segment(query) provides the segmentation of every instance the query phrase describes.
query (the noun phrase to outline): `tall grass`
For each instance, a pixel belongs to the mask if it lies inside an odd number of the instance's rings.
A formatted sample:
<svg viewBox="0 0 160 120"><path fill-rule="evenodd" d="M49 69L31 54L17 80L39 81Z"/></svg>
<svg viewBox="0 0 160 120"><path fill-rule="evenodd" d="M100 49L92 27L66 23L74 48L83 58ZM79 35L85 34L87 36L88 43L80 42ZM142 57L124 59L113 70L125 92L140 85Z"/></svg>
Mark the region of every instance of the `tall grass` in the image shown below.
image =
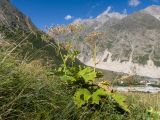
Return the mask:
<svg viewBox="0 0 160 120"><path fill-rule="evenodd" d="M47 119L49 120L57 117L64 111L66 107L72 104L72 100L71 97L72 93L69 92L71 92L64 83L54 76L48 76L47 73L47 69L40 65L36 65L35 63L31 65L30 64L16 65L19 63L17 63L13 60L9 60L7 59L0 67L0 115L1 119L10 120L24 120L22 119L29 120L43 120ZM69 112L68 110L66 113Z"/></svg>

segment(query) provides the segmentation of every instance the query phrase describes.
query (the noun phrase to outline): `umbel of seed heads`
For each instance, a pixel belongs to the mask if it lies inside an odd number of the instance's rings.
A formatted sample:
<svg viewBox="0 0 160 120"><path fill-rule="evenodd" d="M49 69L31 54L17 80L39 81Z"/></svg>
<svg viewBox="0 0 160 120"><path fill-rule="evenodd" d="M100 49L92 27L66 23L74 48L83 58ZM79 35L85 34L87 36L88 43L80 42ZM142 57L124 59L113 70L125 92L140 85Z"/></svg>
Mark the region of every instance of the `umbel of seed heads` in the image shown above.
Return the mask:
<svg viewBox="0 0 160 120"><path fill-rule="evenodd" d="M49 28L49 32L55 35L62 35L66 33L70 33L80 31L81 29L81 25L77 24L69 24L68 26L62 25L57 25Z"/></svg>
<svg viewBox="0 0 160 120"><path fill-rule="evenodd" d="M94 32L89 33L85 39L86 43L87 42L93 49L94 47L96 43L96 42L102 34L103 33L99 32L94 31Z"/></svg>
<svg viewBox="0 0 160 120"><path fill-rule="evenodd" d="M79 32L81 31L83 27L82 26L81 24L69 24L68 26L62 25L50 26L52 27L48 28L49 33L52 34L53 37L56 38L57 38L62 35L62 36L68 34ZM68 50L72 49L72 45L69 43L59 43L60 47L64 48L64 49Z"/></svg>

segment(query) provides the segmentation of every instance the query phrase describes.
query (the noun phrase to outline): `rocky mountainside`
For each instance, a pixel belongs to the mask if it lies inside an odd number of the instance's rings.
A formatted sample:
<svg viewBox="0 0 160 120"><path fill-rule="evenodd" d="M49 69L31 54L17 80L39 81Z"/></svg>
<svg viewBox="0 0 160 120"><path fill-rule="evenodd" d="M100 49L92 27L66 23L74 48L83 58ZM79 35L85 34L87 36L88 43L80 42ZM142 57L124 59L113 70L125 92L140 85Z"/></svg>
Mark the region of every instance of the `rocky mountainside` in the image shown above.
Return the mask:
<svg viewBox="0 0 160 120"><path fill-rule="evenodd" d="M145 12L150 14L160 20L160 6L154 5L151 6L143 10L145 11Z"/></svg>
<svg viewBox="0 0 160 120"><path fill-rule="evenodd" d="M82 38L89 33L93 31L97 31L103 33L102 37L97 41L97 68L118 72L133 74L155 78L160 78L160 21L159 16L160 14L160 6L154 6L154 5L135 13L129 15L106 11L94 19L78 20L74 21L88 27L83 31L80 37L76 40L74 40L74 46L81 51L79 58L82 62L89 66L93 66L92 51L90 47Z"/></svg>
<svg viewBox="0 0 160 120"><path fill-rule="evenodd" d="M98 17L91 19L93 18L89 19L78 19L74 21L74 23L79 24L79 23L84 25L88 25L87 26L92 28L92 29L96 30L101 27L105 24L108 23L108 25L111 25L115 23L119 20L120 20L125 17L126 17L126 16L125 12L124 14L121 14L117 12L110 12L111 10L111 8L109 8L101 14L97 16Z"/></svg>
<svg viewBox="0 0 160 120"><path fill-rule="evenodd" d="M13 6L9 0L0 0L0 52L2 51L8 55L12 54L20 59L22 59L28 61L35 59L45 59L53 61L56 63L58 63L61 61L59 56L56 54L56 50L49 44L51 44L56 47L56 43L46 34L35 27L35 26L27 16L26 16L15 7ZM9 48L4 48L4 47L7 42Z"/></svg>
<svg viewBox="0 0 160 120"><path fill-rule="evenodd" d="M0 25L5 24L6 26L13 27L20 27L20 28L33 30L37 29L34 25L29 18L29 17L26 16L22 13L15 7L12 4L11 6L10 0L0 0Z"/></svg>

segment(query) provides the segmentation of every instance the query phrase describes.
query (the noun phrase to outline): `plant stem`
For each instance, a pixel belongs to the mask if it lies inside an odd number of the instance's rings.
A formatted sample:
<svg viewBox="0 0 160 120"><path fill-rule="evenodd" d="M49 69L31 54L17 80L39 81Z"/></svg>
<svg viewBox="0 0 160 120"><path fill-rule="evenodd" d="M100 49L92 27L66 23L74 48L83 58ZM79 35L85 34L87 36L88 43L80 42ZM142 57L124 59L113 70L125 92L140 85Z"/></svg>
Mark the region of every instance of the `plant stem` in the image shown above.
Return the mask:
<svg viewBox="0 0 160 120"><path fill-rule="evenodd" d="M95 42L94 49L93 61L94 65L94 73L96 70L96 55L97 47Z"/></svg>

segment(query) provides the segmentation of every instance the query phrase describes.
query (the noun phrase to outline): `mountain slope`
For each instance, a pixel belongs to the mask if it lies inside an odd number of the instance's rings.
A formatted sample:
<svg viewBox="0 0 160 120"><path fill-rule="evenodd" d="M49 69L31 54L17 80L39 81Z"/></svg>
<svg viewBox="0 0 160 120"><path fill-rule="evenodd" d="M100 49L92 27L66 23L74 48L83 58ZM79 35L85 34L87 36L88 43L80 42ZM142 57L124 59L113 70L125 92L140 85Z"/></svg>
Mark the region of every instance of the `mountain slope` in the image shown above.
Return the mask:
<svg viewBox="0 0 160 120"><path fill-rule="evenodd" d="M147 13L148 13L153 16L159 20L160 20L160 6L155 5L151 5L153 6L148 7L145 9L143 10Z"/></svg>
<svg viewBox="0 0 160 120"><path fill-rule="evenodd" d="M56 44L53 39L51 39L48 35L41 31L36 28L34 24L30 21L31 20L11 4L9 0L0 0L0 34L4 36L3 38L3 42L1 39L0 42L1 44L6 42L11 46L7 46L10 48L5 48L5 50L3 49L4 45L1 45L0 48L1 52L3 50L7 55L8 53L12 54L20 59L27 60L25 61L30 61L34 59L40 59L54 61L55 63L56 64L60 62L61 61L60 57L56 54L56 48L53 47L54 46L56 47ZM10 51L5 51L8 50Z"/></svg>
<svg viewBox="0 0 160 120"><path fill-rule="evenodd" d="M123 16L118 19L114 13L101 14L102 17L97 17L94 19L84 20L80 20L77 22L83 25L88 27L80 34L80 37L75 40L73 44L74 44L75 48L80 50L81 54L79 55L79 59L84 63L89 66L93 66L92 51L90 46L83 40L86 36L88 34L93 31L102 32L102 38L98 39L96 43L98 47L97 50L97 68L118 72L133 74L138 74L136 75L151 77L156 78L160 78L160 54L159 56L160 48L160 21L157 16L159 13L160 6L150 6L150 7L130 15L126 15L116 14ZM97 18L102 18L103 22L97 22ZM156 9L154 12L153 8Z"/></svg>
<svg viewBox="0 0 160 120"><path fill-rule="evenodd" d="M160 68L155 66L160 66L160 58L159 54L160 50L159 44L160 46L160 21L152 16L148 14L141 12L139 12L132 15L127 16L116 24L108 28L103 27L99 30L104 32L106 36L104 36L104 38L101 42L107 46L105 51L103 55L103 58L99 64L99 68L107 69L119 72L121 72L133 74L137 74L142 76L155 77L160 77L159 71L160 73ZM91 61L86 63L88 64L92 62ZM105 52L107 51L108 53Z"/></svg>
<svg viewBox="0 0 160 120"><path fill-rule="evenodd" d="M15 7L12 5L11 4L9 0L0 0L0 25L3 25L4 24L9 27L19 27L25 29L37 29L30 20L29 18L22 13Z"/></svg>

